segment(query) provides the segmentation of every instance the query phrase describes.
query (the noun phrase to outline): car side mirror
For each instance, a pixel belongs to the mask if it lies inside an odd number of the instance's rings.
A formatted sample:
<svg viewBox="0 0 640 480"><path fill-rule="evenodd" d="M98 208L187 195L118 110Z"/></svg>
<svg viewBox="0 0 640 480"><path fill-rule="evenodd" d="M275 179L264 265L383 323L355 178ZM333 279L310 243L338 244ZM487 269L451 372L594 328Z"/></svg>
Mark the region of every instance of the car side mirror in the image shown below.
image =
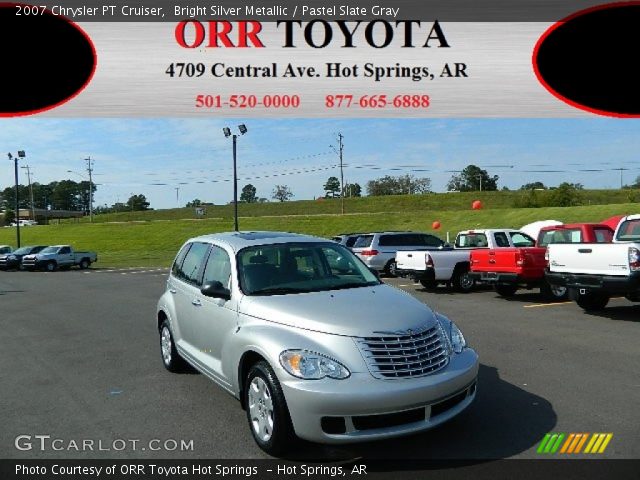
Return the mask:
<svg viewBox="0 0 640 480"><path fill-rule="evenodd" d="M217 281L213 281L207 283L203 285L201 289L201 293L205 296L213 298L220 298L226 300L230 300L231 296L230 290L224 287L221 282Z"/></svg>

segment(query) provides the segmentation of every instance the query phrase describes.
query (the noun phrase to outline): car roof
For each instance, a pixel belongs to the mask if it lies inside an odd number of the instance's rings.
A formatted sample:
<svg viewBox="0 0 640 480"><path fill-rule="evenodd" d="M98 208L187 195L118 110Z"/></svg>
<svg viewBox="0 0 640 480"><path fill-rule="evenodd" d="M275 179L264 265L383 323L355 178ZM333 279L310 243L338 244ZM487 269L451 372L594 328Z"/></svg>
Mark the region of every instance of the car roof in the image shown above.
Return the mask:
<svg viewBox="0 0 640 480"><path fill-rule="evenodd" d="M239 232L227 232L204 235L190 239L189 242L199 242L225 244L236 252L246 247L270 244L295 243L306 243L319 242L328 243L328 239L286 232L262 231L241 231Z"/></svg>
<svg viewBox="0 0 640 480"><path fill-rule="evenodd" d="M609 225L598 223L576 223L572 224L566 224L551 226L544 227L540 229L541 232L545 232L550 231L568 229L573 229L582 228L583 226L587 226L597 228L605 228L612 229Z"/></svg>

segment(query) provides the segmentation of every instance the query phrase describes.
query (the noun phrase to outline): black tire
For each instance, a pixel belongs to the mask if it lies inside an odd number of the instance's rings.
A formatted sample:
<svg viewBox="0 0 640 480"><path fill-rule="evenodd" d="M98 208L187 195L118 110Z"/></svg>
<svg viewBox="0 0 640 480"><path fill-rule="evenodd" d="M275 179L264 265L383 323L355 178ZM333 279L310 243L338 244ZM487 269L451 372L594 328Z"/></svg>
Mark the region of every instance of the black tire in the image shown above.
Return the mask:
<svg viewBox="0 0 640 480"><path fill-rule="evenodd" d="M517 285L507 284L496 284L495 287L495 291L501 296L507 298L513 297L517 291L518 290L518 286Z"/></svg>
<svg viewBox="0 0 640 480"><path fill-rule="evenodd" d="M183 358L179 354L175 346L173 339L173 335L170 328L168 320L165 319L162 324L159 331L160 335L160 352L164 367L170 372L177 373L184 371L187 365ZM165 351L163 344L164 335L168 335L167 351Z"/></svg>
<svg viewBox="0 0 640 480"><path fill-rule="evenodd" d="M291 449L295 436L285 398L279 382L270 365L265 361L260 361L251 367L246 379L244 391L244 402L249 428L255 441L262 450L273 456L280 456ZM262 383L265 387L271 403L271 408L269 413L269 400L261 405L259 401L263 396L257 386ZM263 432L262 436L258 431ZM267 428L263 429L266 424Z"/></svg>
<svg viewBox="0 0 640 480"><path fill-rule="evenodd" d="M86 259L82 259L79 264L79 268L85 270L83 269L87 269L90 267L91 263L88 259L84 258Z"/></svg>
<svg viewBox="0 0 640 480"><path fill-rule="evenodd" d="M540 289L541 294L547 302L557 302L566 300L568 297L568 288L556 285L551 285L547 282L545 280Z"/></svg>
<svg viewBox="0 0 640 480"><path fill-rule="evenodd" d="M58 267L56 262L54 261L50 261L46 263L44 268L45 268L46 271L51 272L56 271Z"/></svg>
<svg viewBox="0 0 640 480"><path fill-rule="evenodd" d="M437 288L438 284L435 279L430 276L422 276L419 280L419 281L424 288L428 290L434 290Z"/></svg>
<svg viewBox="0 0 640 480"><path fill-rule="evenodd" d="M468 293L472 291L475 285L475 280L469 277L469 266L458 266L454 271L451 281L452 287L457 291L461 293Z"/></svg>
<svg viewBox="0 0 640 480"><path fill-rule="evenodd" d="M396 277L397 264L396 264L395 260L391 260L385 265L384 270L385 275L392 277Z"/></svg>
<svg viewBox="0 0 640 480"><path fill-rule="evenodd" d="M578 294L575 299L578 306L588 312L593 311L598 311L604 309L610 300L610 296L606 294L600 293L589 292L585 294Z"/></svg>

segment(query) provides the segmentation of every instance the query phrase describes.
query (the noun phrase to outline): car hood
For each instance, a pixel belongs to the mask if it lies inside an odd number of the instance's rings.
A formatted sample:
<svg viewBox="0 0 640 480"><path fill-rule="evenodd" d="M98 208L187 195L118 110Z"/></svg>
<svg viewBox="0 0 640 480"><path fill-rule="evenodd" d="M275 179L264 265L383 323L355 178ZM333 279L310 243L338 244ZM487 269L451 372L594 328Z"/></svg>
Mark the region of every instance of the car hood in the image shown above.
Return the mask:
<svg viewBox="0 0 640 480"><path fill-rule="evenodd" d="M379 336L383 333L405 334L408 329L417 330L435 325L437 321L434 312L427 306L403 291L384 284L377 286L286 295L260 296L244 296L240 304L240 313L265 320L290 326L332 334L358 337Z"/></svg>

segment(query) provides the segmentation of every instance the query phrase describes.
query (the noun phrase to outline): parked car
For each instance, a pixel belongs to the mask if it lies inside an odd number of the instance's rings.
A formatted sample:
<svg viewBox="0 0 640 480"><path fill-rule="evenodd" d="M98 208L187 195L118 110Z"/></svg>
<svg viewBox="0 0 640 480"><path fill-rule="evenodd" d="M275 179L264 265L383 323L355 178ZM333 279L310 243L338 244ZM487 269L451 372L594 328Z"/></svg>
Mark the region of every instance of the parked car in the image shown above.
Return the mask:
<svg viewBox="0 0 640 480"><path fill-rule="evenodd" d="M0 254L0 269L5 269L21 268L21 263L24 256L37 253L47 247L45 246L26 246L17 249L10 253Z"/></svg>
<svg viewBox="0 0 640 480"><path fill-rule="evenodd" d="M612 295L621 295L634 302L640 302L640 214L625 216L618 225L612 243L566 244L550 244L547 253L548 268L546 272L546 279L550 284L568 288L571 297L582 308L587 311L601 310L606 307Z"/></svg>
<svg viewBox="0 0 640 480"><path fill-rule="evenodd" d="M7 254L12 252L13 250L11 246L7 245L0 245L0 254Z"/></svg>
<svg viewBox="0 0 640 480"><path fill-rule="evenodd" d="M516 232L509 236L512 244L507 248L491 249L483 251L476 250L471 253L471 276L476 279L493 283L498 294L504 297L511 297L521 288L529 289L540 288L540 292L546 300L555 301L566 299L567 291L565 287L551 284L545 280L545 271L546 265L545 256L548 244L557 243L577 243L592 242L607 243L611 241L613 236L613 231L609 226L602 224L594 224L583 223L579 224L555 225L545 227L539 230L537 241L533 241L530 237Z"/></svg>
<svg viewBox="0 0 640 480"><path fill-rule="evenodd" d="M460 292L468 292L472 290L475 284L475 279L469 276L471 249L481 249L498 248L499 246L495 241L496 234L504 234L509 238L510 229L504 230L489 229L485 230L469 230L460 232L457 236L453 247L443 247L438 250L425 251L421 250L400 251L396 254L397 274L404 277L410 277L418 281L426 288L435 288L438 284L443 283L450 285Z"/></svg>
<svg viewBox="0 0 640 480"><path fill-rule="evenodd" d="M58 269L68 269L73 266L77 266L82 269L88 269L92 263L97 262L98 258L95 252L74 251L72 247L68 245L48 246L36 254L25 255L22 260L22 265L24 269L54 271Z"/></svg>
<svg viewBox="0 0 640 480"><path fill-rule="evenodd" d="M279 232L236 232L202 236L188 240L178 252L156 311L163 365L170 371L179 371L187 362L237 398L246 412L249 428L258 446L270 454L279 455L295 444L295 437L322 443L346 443L391 438L432 428L456 416L475 399L478 358L454 323L411 296L385 283L348 249L325 239Z"/></svg>
<svg viewBox="0 0 640 480"><path fill-rule="evenodd" d="M444 241L436 236L430 234L415 232L375 232L361 235L356 241L352 249L353 252L364 261L367 266L385 274L395 276L396 274L396 265L395 256L398 251L422 249L437 249L445 245Z"/></svg>
<svg viewBox="0 0 640 480"><path fill-rule="evenodd" d="M357 240L363 233L343 233L335 236L331 239L334 241L349 248L352 248Z"/></svg>
<svg viewBox="0 0 640 480"><path fill-rule="evenodd" d="M34 226L38 225L38 222L33 220L19 220L19 222L18 222L20 227L25 227ZM17 226L17 222L12 222L9 226L15 227Z"/></svg>

